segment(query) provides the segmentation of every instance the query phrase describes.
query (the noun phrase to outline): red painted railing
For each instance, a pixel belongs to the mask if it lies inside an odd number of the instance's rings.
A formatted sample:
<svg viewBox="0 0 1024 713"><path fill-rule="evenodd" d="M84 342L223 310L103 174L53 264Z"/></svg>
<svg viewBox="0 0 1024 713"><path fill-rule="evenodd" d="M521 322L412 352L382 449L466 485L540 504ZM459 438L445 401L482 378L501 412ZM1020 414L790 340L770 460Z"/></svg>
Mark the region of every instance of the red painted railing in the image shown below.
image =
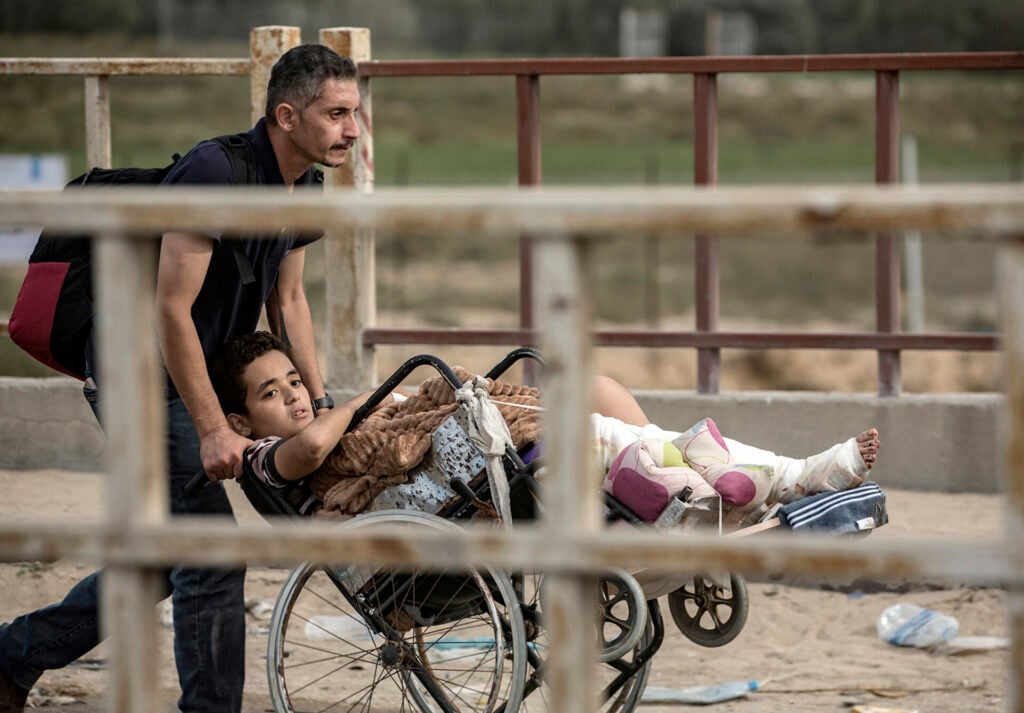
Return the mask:
<svg viewBox="0 0 1024 713"><path fill-rule="evenodd" d="M945 70L1024 70L1024 52L971 53L749 56L739 57L587 58L550 59L369 61L360 64L361 75L368 78L407 77L514 76L516 80L519 185L541 185L541 117L539 107L540 76L548 75L691 74L694 79L694 184L714 186L717 182L718 126L717 74L781 72L795 73L869 71L876 75L876 182L882 184L899 182L899 76L902 71ZM875 349L878 354L878 394L896 396L901 392L901 350L997 350L999 336L968 334L900 334L900 262L898 237L887 232L876 237L876 332L859 334L718 332L719 298L717 241L714 235L695 235L696 324L693 332L599 330L594 333L595 344L607 346L686 346L698 349L697 391L715 394L719 388L722 348L784 348ZM521 252L520 329L366 329L363 344L531 344L534 324L531 309L531 253L529 236L524 236Z"/></svg>

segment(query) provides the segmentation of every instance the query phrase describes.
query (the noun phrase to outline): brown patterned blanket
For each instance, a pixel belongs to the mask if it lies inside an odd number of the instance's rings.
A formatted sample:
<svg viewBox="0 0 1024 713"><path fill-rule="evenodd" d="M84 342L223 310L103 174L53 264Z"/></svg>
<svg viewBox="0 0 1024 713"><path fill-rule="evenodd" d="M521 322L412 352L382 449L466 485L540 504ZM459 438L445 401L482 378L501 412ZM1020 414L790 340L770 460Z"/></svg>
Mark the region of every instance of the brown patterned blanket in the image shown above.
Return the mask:
<svg viewBox="0 0 1024 713"><path fill-rule="evenodd" d="M373 412L354 430L344 435L312 480L312 490L323 504L325 516L358 514L387 487L406 482L410 473L425 457L431 446L431 436L435 429L457 409L453 389L441 376L426 379L416 393L403 402L384 405ZM507 404L534 406L539 404L538 390L533 387L488 379L488 389L508 427L516 449L539 438L541 411ZM462 367L454 367L455 372L463 383L472 377Z"/></svg>

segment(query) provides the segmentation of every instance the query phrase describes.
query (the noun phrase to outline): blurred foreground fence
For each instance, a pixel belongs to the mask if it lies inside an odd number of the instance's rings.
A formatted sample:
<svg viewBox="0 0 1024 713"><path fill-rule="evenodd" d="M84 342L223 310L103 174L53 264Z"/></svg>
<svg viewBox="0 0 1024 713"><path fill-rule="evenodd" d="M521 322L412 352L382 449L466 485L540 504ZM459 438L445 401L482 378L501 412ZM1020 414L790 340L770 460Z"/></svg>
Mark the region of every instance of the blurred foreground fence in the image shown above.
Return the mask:
<svg viewBox="0 0 1024 713"><path fill-rule="evenodd" d="M372 80L400 77L506 76L515 80L518 178L520 186L541 186L541 77L559 75L687 74L693 77L694 115L694 184L716 186L718 155L718 74L729 73L871 72L875 77L875 159L877 184L899 182L899 78L901 72L954 70L973 71L1024 70L1024 52L912 54L480 60L376 61L371 58L369 30L358 28L321 29L319 40L360 63L363 135L350 165L328 172L333 187L374 190ZM905 350L994 350L999 348L999 335L966 333L901 333L899 238L884 226L876 232L875 271L876 330L862 333L758 332L720 331L717 237L713 231L695 232L695 329L691 331L645 330L594 330L593 341L598 346L691 347L698 351L696 387L699 393L718 393L722 349L871 349L878 353L878 394L893 397L901 394L901 352ZM528 231L520 236L520 328L511 329L382 328L376 325L376 292L373 232L368 230L347 241L331 241L327 258L327 376L333 386L356 388L376 383L376 344L520 345L535 342L536 326L532 305L533 237ZM250 75L253 120L263 114L266 83L272 63L285 50L301 42L298 27L265 27L253 29L249 59L61 58L0 58L0 68L5 74L74 75L84 76L88 166L110 166L111 156L109 77L119 75ZM0 321L0 336L7 327Z"/></svg>
<svg viewBox="0 0 1024 713"><path fill-rule="evenodd" d="M489 565L546 572L548 605L564 615L563 626L550 630L550 711L581 713L596 710L592 649L591 573L611 567L644 567L667 572L718 569L741 572L920 577L937 576L1007 588L1012 642L1010 711L1024 710L1024 389L1024 186L975 185L944 188L856 187L841 189L679 189L671 191L401 191L295 196L253 188L242 191L79 190L68 194L0 192L0 214L9 225L83 229L95 233L99 292L101 380L110 392L103 402L107 437L106 519L96 524L0 520L0 561L17 561L77 557L105 566L103 619L110 642L109 710L122 713L160 709L155 603L159 598L162 567L184 562L206 565L284 565L306 560L458 567ZM594 242L617 230L733 231L758 229L899 229L913 226L965 230L1001 241L1002 297L1007 362L1008 526L1004 539L988 542L910 540L854 543L767 535L741 539L603 530L588 455L591 251ZM524 231L535 236L534 306L546 361L547 514L540 524L507 531L477 528L426 535L341 532L326 523L286 523L272 529L191 518L167 519L160 368L153 330L154 240L145 237L163 229L194 230L213 225L244 232L280 225L299 230L326 227L335 243L374 229L405 234L443 224L452 234L470 230L485 240L516 239Z"/></svg>

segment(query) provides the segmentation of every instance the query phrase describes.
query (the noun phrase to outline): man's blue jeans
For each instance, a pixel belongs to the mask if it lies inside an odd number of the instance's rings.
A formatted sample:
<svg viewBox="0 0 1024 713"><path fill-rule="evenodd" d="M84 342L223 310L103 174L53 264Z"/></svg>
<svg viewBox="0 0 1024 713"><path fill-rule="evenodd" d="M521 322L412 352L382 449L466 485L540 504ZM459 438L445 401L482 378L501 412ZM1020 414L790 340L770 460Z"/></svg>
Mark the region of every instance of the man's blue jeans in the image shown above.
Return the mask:
<svg viewBox="0 0 1024 713"><path fill-rule="evenodd" d="M178 707L184 712L236 713L240 710L244 677L245 612L244 607L244 570L220 570L176 567L168 572L168 585L172 596L174 623L174 651L182 694ZM62 668L89 651L100 642L99 600L102 572L94 572L72 588L63 601L28 614L0 627L0 667L20 686L29 690L44 670ZM184 487L201 467L198 438L192 420L180 399L168 400L168 452L171 512L175 514L202 515L232 515L231 506L221 483L210 483L196 496L185 496Z"/></svg>

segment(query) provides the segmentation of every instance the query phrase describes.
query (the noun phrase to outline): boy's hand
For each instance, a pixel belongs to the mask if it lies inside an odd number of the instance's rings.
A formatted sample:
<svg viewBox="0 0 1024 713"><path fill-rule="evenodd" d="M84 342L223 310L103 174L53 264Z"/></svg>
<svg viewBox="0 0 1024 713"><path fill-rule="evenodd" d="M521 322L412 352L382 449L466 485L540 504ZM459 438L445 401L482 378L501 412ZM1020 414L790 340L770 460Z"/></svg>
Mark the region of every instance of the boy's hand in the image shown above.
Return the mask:
<svg viewBox="0 0 1024 713"><path fill-rule="evenodd" d="M253 441L236 433L229 426L225 425L205 434L201 437L200 452L203 468L211 481L215 481L239 478L242 474L242 458L245 450Z"/></svg>

